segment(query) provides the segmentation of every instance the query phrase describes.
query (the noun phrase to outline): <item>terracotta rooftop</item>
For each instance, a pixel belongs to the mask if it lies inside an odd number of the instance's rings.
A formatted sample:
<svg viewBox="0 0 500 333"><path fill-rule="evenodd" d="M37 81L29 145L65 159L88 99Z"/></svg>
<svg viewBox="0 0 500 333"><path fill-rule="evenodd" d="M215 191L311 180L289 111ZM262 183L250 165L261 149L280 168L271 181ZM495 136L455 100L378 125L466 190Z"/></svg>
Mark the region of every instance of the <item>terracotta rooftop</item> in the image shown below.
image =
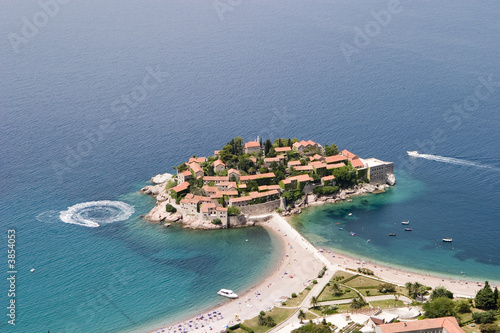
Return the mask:
<svg viewBox="0 0 500 333"><path fill-rule="evenodd" d="M290 166L296 166L301 165L301 162L297 160L293 160L295 161L289 161L288 164Z"/></svg>
<svg viewBox="0 0 500 333"><path fill-rule="evenodd" d="M328 176L322 177L321 180L323 181L327 181L334 180L335 178L335 176L334 175L330 175Z"/></svg>
<svg viewBox="0 0 500 333"><path fill-rule="evenodd" d="M189 183L188 182L184 182L170 189L178 193L179 192L186 190L189 186Z"/></svg>
<svg viewBox="0 0 500 333"><path fill-rule="evenodd" d="M194 173L201 172L199 171L203 172L203 170L197 162L191 162L193 163L189 163L188 165Z"/></svg>
<svg viewBox="0 0 500 333"><path fill-rule="evenodd" d="M354 159L359 158L358 156L352 153L345 149L342 152L343 155L350 159Z"/></svg>
<svg viewBox="0 0 500 333"><path fill-rule="evenodd" d="M297 171L312 171L314 169L312 165L299 165L297 166L293 166L293 169Z"/></svg>
<svg viewBox="0 0 500 333"><path fill-rule="evenodd" d="M206 157L193 157L189 159L189 163L195 162L198 163L203 163L207 161Z"/></svg>
<svg viewBox="0 0 500 333"><path fill-rule="evenodd" d="M269 158L264 158L264 162L279 162L281 158L277 157L267 157Z"/></svg>
<svg viewBox="0 0 500 333"><path fill-rule="evenodd" d="M279 185L261 185L263 186L258 186L258 190L260 191L273 190L279 190L281 189Z"/></svg>
<svg viewBox="0 0 500 333"><path fill-rule="evenodd" d="M240 171L233 168L232 168L228 170L228 175L232 174L230 173L235 173L239 175L241 175Z"/></svg>
<svg viewBox="0 0 500 333"><path fill-rule="evenodd" d="M185 170L180 173L185 177L187 177L192 176L191 172L189 170Z"/></svg>
<svg viewBox="0 0 500 333"><path fill-rule="evenodd" d="M387 324L379 325L378 327L382 333L391 333L414 332L420 332L430 330L436 330L441 329L441 332L443 332L443 327L447 333L465 333L460 327L455 317L443 317L441 318L428 319L413 321L409 321Z"/></svg>
<svg viewBox="0 0 500 333"><path fill-rule="evenodd" d="M218 156L220 154L220 150L215 150L214 153L215 156Z"/></svg>
<svg viewBox="0 0 500 333"><path fill-rule="evenodd" d="M353 159L352 158L351 163L354 168L362 168L364 167L364 163L362 162L360 158L355 158L357 159Z"/></svg>
<svg viewBox="0 0 500 333"><path fill-rule="evenodd" d="M211 181L218 182L225 181L229 181L229 177L227 176L204 176L203 180L206 181Z"/></svg>
<svg viewBox="0 0 500 333"><path fill-rule="evenodd" d="M224 162L220 161L222 160L216 159L218 160L214 161L213 165L214 167L220 165L221 165L225 166Z"/></svg>
<svg viewBox="0 0 500 333"><path fill-rule="evenodd" d="M249 148L256 147L260 147L260 146L259 142L255 141L251 141L246 143L245 144L243 148Z"/></svg>
<svg viewBox="0 0 500 333"><path fill-rule="evenodd" d="M275 150L277 152L286 152L291 151L291 147L276 147Z"/></svg>
<svg viewBox="0 0 500 333"><path fill-rule="evenodd" d="M338 168L346 166L345 164L341 162L341 163L328 164L327 166L327 170L328 169Z"/></svg>
<svg viewBox="0 0 500 333"><path fill-rule="evenodd" d="M340 155L332 155L334 156L330 156L326 157L325 162L328 163L335 163L348 160L347 159L347 157Z"/></svg>
<svg viewBox="0 0 500 333"><path fill-rule="evenodd" d="M268 172L270 173L258 174L254 175L242 176L240 178L241 181L246 181L259 179L264 178L270 178L275 177L275 174L272 172Z"/></svg>
<svg viewBox="0 0 500 333"><path fill-rule="evenodd" d="M310 165L314 167L316 169L322 168L326 168L327 166L327 164L323 162L319 161L313 161L315 162L311 162Z"/></svg>
<svg viewBox="0 0 500 333"><path fill-rule="evenodd" d="M202 213L206 213L210 211L210 209L214 209L216 208L216 204L212 202L208 202L210 203L203 203L200 208L200 210Z"/></svg>
<svg viewBox="0 0 500 333"><path fill-rule="evenodd" d="M314 179L307 174L302 174L304 175L299 175L287 178L287 179L291 181L296 180L299 182L312 181Z"/></svg>
<svg viewBox="0 0 500 333"><path fill-rule="evenodd" d="M212 186L204 185L202 188L203 191L208 192L212 192L214 193L218 191L218 188L216 186Z"/></svg>

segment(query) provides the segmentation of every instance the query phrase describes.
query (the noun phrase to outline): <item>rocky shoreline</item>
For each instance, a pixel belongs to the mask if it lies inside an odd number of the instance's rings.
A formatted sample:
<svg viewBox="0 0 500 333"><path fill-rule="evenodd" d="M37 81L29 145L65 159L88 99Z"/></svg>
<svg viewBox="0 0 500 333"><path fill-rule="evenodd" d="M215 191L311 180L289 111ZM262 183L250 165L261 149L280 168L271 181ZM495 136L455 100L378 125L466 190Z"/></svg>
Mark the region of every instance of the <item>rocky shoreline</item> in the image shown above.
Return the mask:
<svg viewBox="0 0 500 333"><path fill-rule="evenodd" d="M166 184L173 178L172 174L166 173L157 175L151 178L151 182L155 184L146 186L139 191L140 193L154 196L156 200L156 204L151 211L144 216L145 219L153 223L160 223L165 227L169 227L174 223L181 223L183 228L200 229L220 229L225 227L223 226L214 224L209 221L203 221L194 216L189 215L183 216L181 207L177 205L167 192L165 188ZM379 185L377 186L364 183L355 186L349 189L344 189L333 195L323 196L319 196L312 194L308 194L300 202L295 204L294 207L282 212L281 216L288 216L302 213L303 208L331 203L335 203L347 200L349 201L351 197L363 195L369 193L382 193L390 186L386 184ZM174 214L166 211L167 203L173 206L178 210ZM241 226L254 226L254 222L250 221Z"/></svg>

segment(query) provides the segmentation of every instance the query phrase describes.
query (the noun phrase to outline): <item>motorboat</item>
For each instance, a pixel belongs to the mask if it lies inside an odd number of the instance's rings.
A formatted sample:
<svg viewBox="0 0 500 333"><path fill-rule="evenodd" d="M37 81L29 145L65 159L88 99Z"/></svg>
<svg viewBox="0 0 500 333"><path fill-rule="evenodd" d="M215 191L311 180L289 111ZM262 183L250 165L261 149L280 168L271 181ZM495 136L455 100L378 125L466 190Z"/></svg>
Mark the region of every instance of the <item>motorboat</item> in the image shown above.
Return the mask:
<svg viewBox="0 0 500 333"><path fill-rule="evenodd" d="M412 228L406 228L403 230L408 231L412 231Z"/></svg>
<svg viewBox="0 0 500 333"><path fill-rule="evenodd" d="M453 241L452 238L443 238L442 241L445 242L452 242Z"/></svg>
<svg viewBox="0 0 500 333"><path fill-rule="evenodd" d="M396 236L396 233L390 233L389 236Z"/></svg>
<svg viewBox="0 0 500 333"><path fill-rule="evenodd" d="M402 221L401 224L405 225L409 225L410 223L409 219L408 221Z"/></svg>
<svg viewBox="0 0 500 333"><path fill-rule="evenodd" d="M351 236L355 236L356 234L356 233L352 231L349 233Z"/></svg>
<svg viewBox="0 0 500 333"><path fill-rule="evenodd" d="M410 157L411 156L417 157L418 155L418 151L407 151L407 153Z"/></svg>
<svg viewBox="0 0 500 333"><path fill-rule="evenodd" d="M224 289L220 289L217 294L221 296L222 296L234 299L239 297L237 296L239 295L235 294L232 290Z"/></svg>

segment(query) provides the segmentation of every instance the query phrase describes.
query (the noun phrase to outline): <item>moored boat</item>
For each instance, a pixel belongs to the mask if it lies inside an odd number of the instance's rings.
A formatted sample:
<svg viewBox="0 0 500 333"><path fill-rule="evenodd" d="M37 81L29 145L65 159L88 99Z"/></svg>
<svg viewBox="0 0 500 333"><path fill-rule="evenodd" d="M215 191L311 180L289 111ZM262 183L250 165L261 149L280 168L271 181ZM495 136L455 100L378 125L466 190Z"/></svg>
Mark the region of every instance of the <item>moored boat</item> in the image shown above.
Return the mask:
<svg viewBox="0 0 500 333"><path fill-rule="evenodd" d="M239 295L235 294L232 290L225 289L222 289L216 294L226 297L234 299L239 297L237 296Z"/></svg>
<svg viewBox="0 0 500 333"><path fill-rule="evenodd" d="M390 233L389 236L396 236L396 233Z"/></svg>
<svg viewBox="0 0 500 333"><path fill-rule="evenodd" d="M412 228L406 228L403 230L408 231L412 231Z"/></svg>
<svg viewBox="0 0 500 333"><path fill-rule="evenodd" d="M407 221L402 221L401 223L404 225L409 225L410 221L409 220Z"/></svg>
<svg viewBox="0 0 500 333"><path fill-rule="evenodd" d="M443 238L442 241L445 242L452 242L452 238Z"/></svg>

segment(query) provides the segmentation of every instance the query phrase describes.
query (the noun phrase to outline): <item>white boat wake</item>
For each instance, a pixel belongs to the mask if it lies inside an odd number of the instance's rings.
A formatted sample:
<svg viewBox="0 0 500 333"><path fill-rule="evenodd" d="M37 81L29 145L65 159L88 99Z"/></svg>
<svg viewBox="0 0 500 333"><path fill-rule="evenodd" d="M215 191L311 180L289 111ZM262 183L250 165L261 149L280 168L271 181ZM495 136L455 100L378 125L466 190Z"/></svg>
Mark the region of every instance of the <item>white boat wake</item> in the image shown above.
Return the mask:
<svg viewBox="0 0 500 333"><path fill-rule="evenodd" d="M425 154L421 154L416 151L407 151L408 155L413 157L436 161L446 163L459 165L472 166L479 168L491 169L493 170L500 171L500 168L498 168L466 160L449 157L446 157L437 155Z"/></svg>
<svg viewBox="0 0 500 333"><path fill-rule="evenodd" d="M98 227L102 224L107 224L128 219L135 211L134 207L124 202L116 201L103 200L101 201L95 201L80 203L67 208L69 209L60 212L59 217L63 222L67 223L80 225L88 227Z"/></svg>

